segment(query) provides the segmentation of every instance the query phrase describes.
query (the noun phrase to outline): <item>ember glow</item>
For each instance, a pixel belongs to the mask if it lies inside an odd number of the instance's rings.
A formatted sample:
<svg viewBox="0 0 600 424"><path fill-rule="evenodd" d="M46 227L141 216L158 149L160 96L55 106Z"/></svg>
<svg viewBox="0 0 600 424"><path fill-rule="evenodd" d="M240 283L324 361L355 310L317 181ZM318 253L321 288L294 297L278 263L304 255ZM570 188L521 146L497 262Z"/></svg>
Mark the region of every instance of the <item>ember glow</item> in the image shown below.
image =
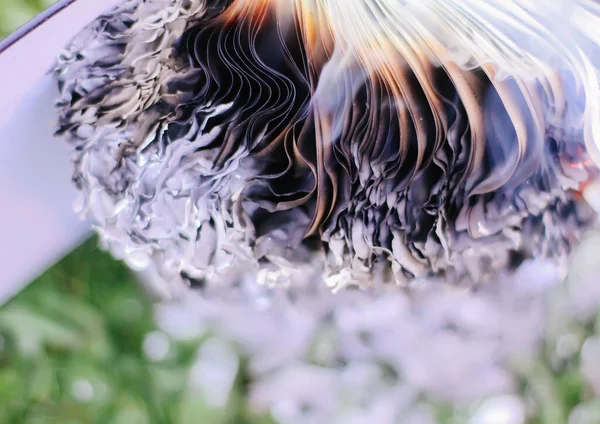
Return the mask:
<svg viewBox="0 0 600 424"><path fill-rule="evenodd" d="M74 180L82 194L83 213L93 217L111 251L135 268L150 270L171 287L220 274L235 263L256 268L268 282L281 282L307 264L323 270L328 285L335 289L354 283L366 287L377 281L402 283L437 276L451 282L479 283L512 269L526 258L550 258L562 265L573 244L596 222L596 214L579 190L596 177L600 154L600 4L591 0L566 1L384 0L159 0L148 2L129 0L89 25L61 54L54 71L60 88L58 133L66 135L73 148Z"/></svg>

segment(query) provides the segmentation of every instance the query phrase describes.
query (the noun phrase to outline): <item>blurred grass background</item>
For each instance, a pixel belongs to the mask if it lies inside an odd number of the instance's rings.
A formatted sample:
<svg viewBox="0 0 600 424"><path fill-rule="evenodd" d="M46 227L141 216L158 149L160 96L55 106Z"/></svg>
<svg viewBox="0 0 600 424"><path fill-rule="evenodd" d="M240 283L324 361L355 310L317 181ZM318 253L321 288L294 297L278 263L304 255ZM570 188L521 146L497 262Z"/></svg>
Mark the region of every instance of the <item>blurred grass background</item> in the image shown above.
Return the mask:
<svg viewBox="0 0 600 424"><path fill-rule="evenodd" d="M160 361L151 361L143 351L144 339L156 329L152 320L151 299L143 292L125 267L97 248L97 240L93 237L45 273L0 310L0 423L54 424L95 423L133 424L144 423L264 423L269 421L248 415L244 407L241 378L225 410L211 410L204 405L201 398L186 390L188 370L200 341L170 343L168 357Z"/></svg>
<svg viewBox="0 0 600 424"><path fill-rule="evenodd" d="M0 0L0 39L3 38L37 14L39 12L55 2L55 0Z"/></svg>

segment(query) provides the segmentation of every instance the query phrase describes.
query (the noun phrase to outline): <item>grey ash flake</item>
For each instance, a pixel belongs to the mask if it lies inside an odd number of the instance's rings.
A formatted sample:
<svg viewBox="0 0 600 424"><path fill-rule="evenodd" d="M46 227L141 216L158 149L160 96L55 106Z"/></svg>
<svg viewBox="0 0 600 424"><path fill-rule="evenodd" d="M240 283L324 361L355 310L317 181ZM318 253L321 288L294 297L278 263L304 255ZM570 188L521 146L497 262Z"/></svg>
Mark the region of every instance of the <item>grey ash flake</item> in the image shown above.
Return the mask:
<svg viewBox="0 0 600 424"><path fill-rule="evenodd" d="M128 0L88 25L59 56L54 73L60 89L58 131L72 144L73 178L82 194L82 214L92 217L111 251L134 268L153 273L169 290L225 272L235 264L253 267L267 283L284 283L305 264L322 270L329 288L388 282L404 283L432 277L471 284L497 277L530 257L549 257L564 265L570 248L595 221L595 213L581 194L581 188L598 174L592 160L594 104L585 99L592 80L599 76L593 60L595 29L564 29L562 42L540 42L551 36L551 28L542 26L559 10L551 8L537 15L523 6L532 27L503 26L501 21L518 7L510 2L495 11L469 1L472 12L453 1L398 2L393 8L374 11L373 19L359 19L360 11L381 0L354 0L346 13L340 13L341 1L268 1ZM600 22L592 3L576 1L564 22ZM474 15L487 20L489 28L477 28L479 37L466 37L475 30L467 24ZM579 57L563 50L568 43L580 43ZM531 37L519 52L512 50L521 36ZM312 18L317 15L330 24L326 27ZM395 16L414 16L414 20L394 20Z"/></svg>

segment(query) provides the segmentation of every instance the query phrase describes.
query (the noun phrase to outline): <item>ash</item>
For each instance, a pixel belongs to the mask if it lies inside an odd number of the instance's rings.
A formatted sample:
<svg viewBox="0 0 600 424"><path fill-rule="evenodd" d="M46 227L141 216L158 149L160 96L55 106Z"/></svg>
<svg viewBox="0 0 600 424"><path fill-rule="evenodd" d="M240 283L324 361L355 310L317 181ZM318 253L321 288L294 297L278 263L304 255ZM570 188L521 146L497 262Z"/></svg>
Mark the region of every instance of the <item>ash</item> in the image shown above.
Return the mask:
<svg viewBox="0 0 600 424"><path fill-rule="evenodd" d="M60 55L54 72L60 89L58 132L73 145L73 179L81 192L81 213L95 220L98 231L111 252L137 270L152 270L169 292L237 266L252 266L268 280L283 283L306 263L320 270L328 287L338 290L348 286L409 285L420 279L438 277L455 284L472 285L490 281L529 258L550 258L565 269L568 252L597 220L584 189L595 180L600 109L597 60L600 20L595 3L582 1L550 8L543 1L505 2L489 8L480 2L405 1L377 9L382 0L342 0L296 2L291 0L253 1L129 0L89 25ZM523 24L515 15L527 16Z"/></svg>

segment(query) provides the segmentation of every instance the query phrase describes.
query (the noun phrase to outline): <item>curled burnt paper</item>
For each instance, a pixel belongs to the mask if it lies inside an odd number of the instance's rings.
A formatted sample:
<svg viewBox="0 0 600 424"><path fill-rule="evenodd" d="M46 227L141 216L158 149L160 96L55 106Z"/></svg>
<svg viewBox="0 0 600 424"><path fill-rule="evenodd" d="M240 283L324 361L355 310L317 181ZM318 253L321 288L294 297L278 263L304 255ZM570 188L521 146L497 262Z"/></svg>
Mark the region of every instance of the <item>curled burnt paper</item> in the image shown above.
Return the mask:
<svg viewBox="0 0 600 424"><path fill-rule="evenodd" d="M160 0L147 2L129 0L92 22L60 55L54 73L60 89L58 133L66 136L73 149L73 178L82 195L82 213L95 219L98 231L113 253L137 269L150 271L171 287L211 280L238 263L259 270L263 282L278 283L307 268L322 270L330 288L388 282L404 283L438 276L449 282L471 284L486 281L512 269L528 258L551 258L562 265L571 247L597 219L582 193L597 176L600 105L599 70L600 6L592 0L547 3L540 0L491 2L447 0L240 0L228 1Z"/></svg>

